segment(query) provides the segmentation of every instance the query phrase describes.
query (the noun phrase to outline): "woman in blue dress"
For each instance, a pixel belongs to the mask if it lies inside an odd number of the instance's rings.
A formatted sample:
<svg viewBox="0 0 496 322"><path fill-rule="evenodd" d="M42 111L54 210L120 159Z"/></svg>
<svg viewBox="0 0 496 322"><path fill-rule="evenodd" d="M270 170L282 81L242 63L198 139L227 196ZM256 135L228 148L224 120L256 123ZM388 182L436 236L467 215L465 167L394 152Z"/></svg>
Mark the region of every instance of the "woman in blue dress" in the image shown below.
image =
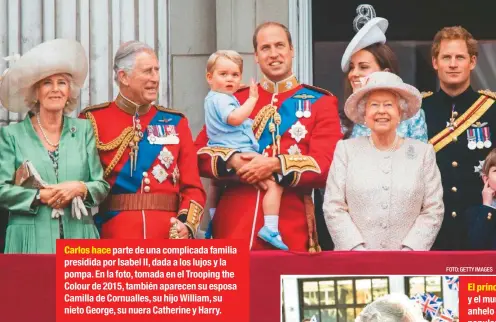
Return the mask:
<svg viewBox="0 0 496 322"><path fill-rule="evenodd" d="M360 13L354 21L354 27L358 32L347 47L341 61L342 70L345 74L345 90L343 102L357 89L363 86L367 79L367 76L376 71L387 71L392 73L399 74L398 61L396 56L389 46L385 44L386 40L385 33L388 26L388 22L385 18L375 17L375 13L372 7L367 5L361 5L356 11ZM403 137L416 139L425 142L428 140L424 111L421 109L414 117L400 123L397 130L398 134ZM348 119L341 107L340 114L344 138L366 136L370 135L370 129L364 124L355 124Z"/></svg>

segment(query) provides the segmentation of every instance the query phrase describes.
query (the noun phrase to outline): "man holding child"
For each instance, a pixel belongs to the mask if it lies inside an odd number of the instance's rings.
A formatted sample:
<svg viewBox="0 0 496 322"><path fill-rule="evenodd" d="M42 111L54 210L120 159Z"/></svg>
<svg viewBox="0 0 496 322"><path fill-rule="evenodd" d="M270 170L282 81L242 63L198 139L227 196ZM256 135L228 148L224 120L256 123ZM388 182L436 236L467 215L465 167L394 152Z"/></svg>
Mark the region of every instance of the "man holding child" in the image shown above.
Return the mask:
<svg viewBox="0 0 496 322"><path fill-rule="evenodd" d="M213 236L216 238L249 240L251 249L265 249L271 246L255 236L265 224L262 204L267 186L264 181L270 179L285 188L281 199L277 225L270 225L278 230L289 250L296 251L319 251L315 227L314 212L311 194L313 189L324 187L336 143L342 136L339 122L336 97L324 90L299 83L291 70L294 51L289 31L284 25L274 22L266 22L256 28L253 39L256 60L264 77L258 85L258 100L249 116L253 121L252 129L258 144L258 153L244 153L232 148L208 146L209 136L204 128L195 141L198 152L200 175L222 181L225 185L225 189L217 205L212 227ZM251 94L247 87L238 91L235 96L241 105L245 103Z"/></svg>

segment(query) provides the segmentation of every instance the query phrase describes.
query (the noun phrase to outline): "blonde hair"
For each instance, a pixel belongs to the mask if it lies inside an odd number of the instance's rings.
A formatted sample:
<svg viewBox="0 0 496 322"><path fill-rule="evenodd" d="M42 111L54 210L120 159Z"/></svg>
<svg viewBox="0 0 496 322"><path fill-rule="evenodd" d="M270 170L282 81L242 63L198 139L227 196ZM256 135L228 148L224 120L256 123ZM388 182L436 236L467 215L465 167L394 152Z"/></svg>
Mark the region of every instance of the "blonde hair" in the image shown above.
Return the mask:
<svg viewBox="0 0 496 322"><path fill-rule="evenodd" d="M65 73L62 73L49 76L60 75L68 81L69 87L69 96L66 105L63 110L64 114L68 114L72 112L76 107L78 103L80 92L80 88L74 84L73 78L71 74ZM28 89L25 98L25 103L28 108L34 113L38 113L40 109L39 101L37 99L37 91L42 81L49 77L45 78L40 80Z"/></svg>
<svg viewBox="0 0 496 322"><path fill-rule="evenodd" d="M210 56L207 62L207 67L206 69L207 73L212 73L214 70L218 59L222 57L227 59L231 61L236 64L239 68L241 73L243 72L243 60L240 54L237 52L233 50L218 50Z"/></svg>
<svg viewBox="0 0 496 322"><path fill-rule="evenodd" d="M482 174L486 175L487 177L489 174L490 168L496 166L496 148L494 149L492 149L485 159L484 164L482 170Z"/></svg>
<svg viewBox="0 0 496 322"><path fill-rule="evenodd" d="M454 26L450 27L445 27L436 33L433 42L431 49L431 54L434 59L439 55L441 42L444 40L461 40L465 41L470 57L474 56L478 57L478 45L477 40L475 40L471 33L464 28L460 26Z"/></svg>

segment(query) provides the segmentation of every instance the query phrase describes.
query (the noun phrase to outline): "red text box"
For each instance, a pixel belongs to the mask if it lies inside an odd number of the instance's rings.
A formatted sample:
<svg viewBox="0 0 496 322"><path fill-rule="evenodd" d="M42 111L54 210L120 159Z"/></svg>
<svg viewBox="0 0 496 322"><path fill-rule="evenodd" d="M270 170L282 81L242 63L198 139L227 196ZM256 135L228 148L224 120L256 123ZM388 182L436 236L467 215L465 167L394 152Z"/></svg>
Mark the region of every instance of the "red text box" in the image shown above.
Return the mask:
<svg viewBox="0 0 496 322"><path fill-rule="evenodd" d="M57 245L56 268L56 322L103 321L186 321L193 322L218 321L249 321L249 258L248 245L240 241L211 240L58 240Z"/></svg>
<svg viewBox="0 0 496 322"><path fill-rule="evenodd" d="M496 276L461 276L460 279L459 304L459 309L460 321L471 322L496 322Z"/></svg>

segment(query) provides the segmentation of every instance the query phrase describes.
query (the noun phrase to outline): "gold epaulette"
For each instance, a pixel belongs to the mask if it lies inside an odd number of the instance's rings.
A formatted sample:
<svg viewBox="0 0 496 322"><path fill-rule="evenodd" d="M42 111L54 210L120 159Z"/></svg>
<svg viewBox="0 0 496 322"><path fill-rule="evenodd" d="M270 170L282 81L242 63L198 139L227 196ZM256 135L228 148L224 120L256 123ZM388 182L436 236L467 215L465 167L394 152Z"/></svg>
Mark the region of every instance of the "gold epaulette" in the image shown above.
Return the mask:
<svg viewBox="0 0 496 322"><path fill-rule="evenodd" d="M83 114L90 111L98 109L106 108L112 103L110 102L104 102L106 103L96 104L98 105L87 106L81 113Z"/></svg>
<svg viewBox="0 0 496 322"><path fill-rule="evenodd" d="M487 96L491 98L496 99L496 93L491 91L487 89L485 90L479 90L478 92L479 94Z"/></svg>
<svg viewBox="0 0 496 322"><path fill-rule="evenodd" d="M157 104L156 108L161 111L173 114L179 115L183 117L185 117L185 115L179 111L171 108L158 105Z"/></svg>
<svg viewBox="0 0 496 322"><path fill-rule="evenodd" d="M316 91L324 94L330 96L335 96L332 93L322 88L306 84L300 84L304 87L312 89Z"/></svg>
<svg viewBox="0 0 496 322"><path fill-rule="evenodd" d="M426 92L421 92L422 98L426 98L434 94L433 93L432 91L428 91Z"/></svg>

